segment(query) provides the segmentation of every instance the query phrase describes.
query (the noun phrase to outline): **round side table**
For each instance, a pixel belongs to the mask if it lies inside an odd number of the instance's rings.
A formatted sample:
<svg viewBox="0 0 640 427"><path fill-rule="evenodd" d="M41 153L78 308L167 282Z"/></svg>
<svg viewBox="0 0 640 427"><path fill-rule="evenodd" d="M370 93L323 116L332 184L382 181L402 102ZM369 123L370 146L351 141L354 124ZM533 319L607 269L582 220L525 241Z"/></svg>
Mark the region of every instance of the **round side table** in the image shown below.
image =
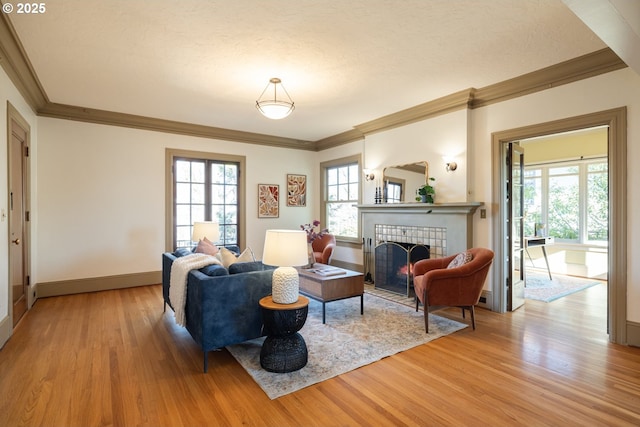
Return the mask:
<svg viewBox="0 0 640 427"><path fill-rule="evenodd" d="M298 301L291 304L280 304L273 302L272 296L267 296L258 301L261 307L264 327L267 336L263 344L260 355L260 361L262 368L270 372L283 373L299 370L307 364L308 358L307 348L304 339L298 332L303 326L307 318L309 299L303 296L299 296Z"/></svg>

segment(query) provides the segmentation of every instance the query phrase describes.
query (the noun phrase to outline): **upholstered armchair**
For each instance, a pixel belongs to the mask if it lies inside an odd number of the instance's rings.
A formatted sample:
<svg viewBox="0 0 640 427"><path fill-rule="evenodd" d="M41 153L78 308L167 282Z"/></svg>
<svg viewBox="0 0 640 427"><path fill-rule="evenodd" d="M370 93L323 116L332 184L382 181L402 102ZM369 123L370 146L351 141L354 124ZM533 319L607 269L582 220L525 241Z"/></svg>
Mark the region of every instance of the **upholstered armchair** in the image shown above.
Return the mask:
<svg viewBox="0 0 640 427"><path fill-rule="evenodd" d="M326 265L330 264L332 254L336 244L336 240L334 235L330 234L325 234L321 237L315 239L312 243L312 247L314 255L315 261Z"/></svg>
<svg viewBox="0 0 640 427"><path fill-rule="evenodd" d="M465 309L470 310L472 327L475 331L475 316L474 307L478 302L490 267L494 257L493 251L483 248L472 248L465 252L447 257L421 260L416 263L413 269L414 277L413 281L416 295L416 312L421 301L424 308L425 329L428 334L428 315L430 307L440 307L445 306L460 307L465 318Z"/></svg>

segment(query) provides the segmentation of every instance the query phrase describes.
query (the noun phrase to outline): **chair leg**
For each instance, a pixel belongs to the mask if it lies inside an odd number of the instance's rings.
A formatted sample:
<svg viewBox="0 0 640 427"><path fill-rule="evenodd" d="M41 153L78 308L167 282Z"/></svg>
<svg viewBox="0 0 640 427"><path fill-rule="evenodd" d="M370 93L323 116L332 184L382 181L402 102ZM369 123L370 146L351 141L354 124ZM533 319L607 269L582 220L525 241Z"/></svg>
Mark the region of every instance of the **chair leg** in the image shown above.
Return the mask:
<svg viewBox="0 0 640 427"><path fill-rule="evenodd" d="M466 308L462 307L461 306L462 314L463 319L467 318L465 316L465 309Z"/></svg>
<svg viewBox="0 0 640 427"><path fill-rule="evenodd" d="M429 331L428 311L428 302L427 291L426 289L424 290L423 299L424 321L425 321L425 331L428 335Z"/></svg>
<svg viewBox="0 0 640 427"><path fill-rule="evenodd" d="M419 299L416 295L415 299L416 301L416 306L415 311L418 312L419 310Z"/></svg>
<svg viewBox="0 0 640 427"><path fill-rule="evenodd" d="M474 330L476 329L475 324L475 318L474 305L470 306L471 319L473 331Z"/></svg>

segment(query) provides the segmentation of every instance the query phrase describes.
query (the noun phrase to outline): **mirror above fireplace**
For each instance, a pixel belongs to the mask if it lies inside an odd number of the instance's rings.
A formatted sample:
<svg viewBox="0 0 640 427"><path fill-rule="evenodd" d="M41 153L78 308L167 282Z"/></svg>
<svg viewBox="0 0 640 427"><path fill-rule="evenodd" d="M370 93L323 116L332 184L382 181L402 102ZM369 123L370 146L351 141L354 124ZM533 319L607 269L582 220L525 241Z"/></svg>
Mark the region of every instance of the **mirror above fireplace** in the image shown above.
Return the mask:
<svg viewBox="0 0 640 427"><path fill-rule="evenodd" d="M394 203L415 202L415 191L421 186L425 184L428 177L428 163L425 161L421 161L407 164L389 166L384 168L383 173L384 186L386 198L384 203Z"/></svg>

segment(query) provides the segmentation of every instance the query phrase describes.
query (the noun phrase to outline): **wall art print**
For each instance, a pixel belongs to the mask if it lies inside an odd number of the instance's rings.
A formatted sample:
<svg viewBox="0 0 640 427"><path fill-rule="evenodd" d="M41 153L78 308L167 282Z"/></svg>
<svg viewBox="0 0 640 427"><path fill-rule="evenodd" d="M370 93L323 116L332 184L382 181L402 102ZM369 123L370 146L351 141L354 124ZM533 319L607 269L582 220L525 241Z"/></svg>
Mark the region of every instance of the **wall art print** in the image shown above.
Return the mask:
<svg viewBox="0 0 640 427"><path fill-rule="evenodd" d="M269 184L258 184L258 218L277 218L279 215L279 185Z"/></svg>
<svg viewBox="0 0 640 427"><path fill-rule="evenodd" d="M306 206L306 175L287 174L287 206Z"/></svg>

